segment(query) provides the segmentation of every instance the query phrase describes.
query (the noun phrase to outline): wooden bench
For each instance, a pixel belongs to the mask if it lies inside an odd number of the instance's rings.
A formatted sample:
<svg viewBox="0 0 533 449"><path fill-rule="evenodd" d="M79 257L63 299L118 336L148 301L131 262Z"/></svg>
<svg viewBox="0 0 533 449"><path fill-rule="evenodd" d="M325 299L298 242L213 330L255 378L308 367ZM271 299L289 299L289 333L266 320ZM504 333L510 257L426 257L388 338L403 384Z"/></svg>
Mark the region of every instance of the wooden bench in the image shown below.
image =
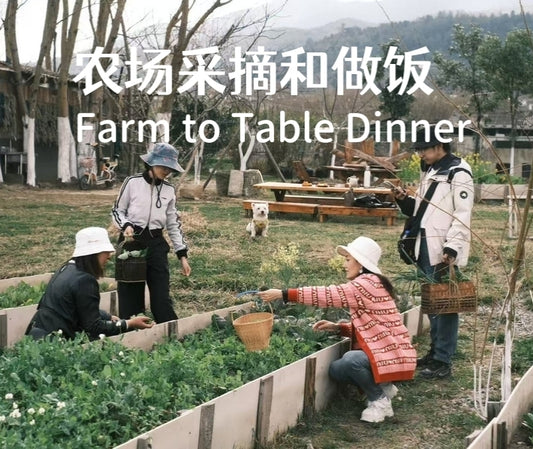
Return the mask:
<svg viewBox="0 0 533 449"><path fill-rule="evenodd" d="M394 225L395 220L398 215L398 208L373 208L351 207L342 206L322 205L318 205L318 211L319 221L322 222L326 221L328 215L360 216L367 217L380 217L386 220L387 225L390 226Z"/></svg>
<svg viewBox="0 0 533 449"><path fill-rule="evenodd" d="M307 214L316 215L318 210L318 204L292 202L288 202L266 201L269 205L269 212L299 213ZM251 217L252 203L257 202L262 202L257 200L243 200L243 207L245 211L247 217Z"/></svg>

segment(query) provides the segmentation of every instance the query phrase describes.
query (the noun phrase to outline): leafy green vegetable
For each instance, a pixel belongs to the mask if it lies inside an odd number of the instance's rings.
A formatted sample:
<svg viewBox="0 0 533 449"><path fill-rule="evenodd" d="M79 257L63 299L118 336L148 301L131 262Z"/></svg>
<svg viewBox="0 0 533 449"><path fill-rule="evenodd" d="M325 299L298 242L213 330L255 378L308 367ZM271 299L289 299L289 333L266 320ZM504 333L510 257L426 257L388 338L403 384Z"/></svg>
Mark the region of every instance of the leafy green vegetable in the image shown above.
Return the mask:
<svg viewBox="0 0 533 449"><path fill-rule="evenodd" d="M46 288L47 283L43 282L35 286L32 286L24 282L20 282L17 286L8 287L4 292L0 293L0 308L9 308L23 306L37 303L42 296Z"/></svg>
<svg viewBox="0 0 533 449"><path fill-rule="evenodd" d="M22 281L18 285L9 287L4 291L0 293L0 309L26 306L29 305L38 303L45 291L48 283L42 282L37 285L32 286ZM108 291L115 288L115 286L102 282L100 285L100 291Z"/></svg>
<svg viewBox="0 0 533 449"><path fill-rule="evenodd" d="M99 449L113 447L174 418L180 410L192 408L259 377L304 357L338 340L328 334L312 332L310 325L318 312L311 308L302 309L288 307L278 313L269 348L259 352L248 352L238 338L229 320L214 315L211 327L179 340L174 338L159 344L149 353L135 349L130 349L107 339L90 343L82 336L71 342L58 338L38 342L25 338L13 348L4 350L0 367L0 439L6 447L18 447L22 440L26 449L49 447L75 448L86 447Z"/></svg>

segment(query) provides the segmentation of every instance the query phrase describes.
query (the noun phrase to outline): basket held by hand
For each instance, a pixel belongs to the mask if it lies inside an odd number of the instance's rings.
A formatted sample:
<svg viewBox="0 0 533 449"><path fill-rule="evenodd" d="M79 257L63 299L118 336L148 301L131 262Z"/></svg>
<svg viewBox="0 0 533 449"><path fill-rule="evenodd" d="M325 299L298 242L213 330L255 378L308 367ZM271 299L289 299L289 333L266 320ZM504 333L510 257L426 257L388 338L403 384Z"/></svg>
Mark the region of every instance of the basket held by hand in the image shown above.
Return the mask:
<svg viewBox="0 0 533 449"><path fill-rule="evenodd" d="M454 265L450 265L450 271L449 282L437 283L425 283L421 285L421 309L422 313L432 315L465 312L475 312L477 309L477 297L475 285L472 281L457 281Z"/></svg>
<svg viewBox="0 0 533 449"><path fill-rule="evenodd" d="M142 242L134 240L123 240L118 246L115 261L115 277L116 281L125 282L144 282L146 279L146 254L147 250L146 245Z"/></svg>

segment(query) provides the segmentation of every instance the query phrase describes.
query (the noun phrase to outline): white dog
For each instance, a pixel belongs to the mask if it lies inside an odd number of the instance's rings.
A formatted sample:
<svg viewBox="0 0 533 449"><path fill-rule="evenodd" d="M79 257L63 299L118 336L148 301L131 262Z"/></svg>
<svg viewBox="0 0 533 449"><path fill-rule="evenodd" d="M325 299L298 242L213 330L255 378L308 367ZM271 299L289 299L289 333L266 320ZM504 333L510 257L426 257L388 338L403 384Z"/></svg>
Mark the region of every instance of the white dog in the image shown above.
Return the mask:
<svg viewBox="0 0 533 449"><path fill-rule="evenodd" d="M246 225L246 231L254 238L257 236L262 236L266 237L268 232L268 216L269 210L268 203L264 202L253 202L252 205L252 221Z"/></svg>

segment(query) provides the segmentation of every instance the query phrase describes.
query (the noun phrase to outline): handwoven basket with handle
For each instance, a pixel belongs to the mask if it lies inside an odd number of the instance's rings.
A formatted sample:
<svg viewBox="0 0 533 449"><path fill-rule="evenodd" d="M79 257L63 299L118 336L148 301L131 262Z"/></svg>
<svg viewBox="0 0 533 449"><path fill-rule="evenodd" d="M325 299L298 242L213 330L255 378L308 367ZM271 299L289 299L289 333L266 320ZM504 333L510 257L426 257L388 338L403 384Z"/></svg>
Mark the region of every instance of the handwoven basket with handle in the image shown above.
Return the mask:
<svg viewBox="0 0 533 449"><path fill-rule="evenodd" d="M244 315L232 320L236 332L248 351L257 351L265 349L269 346L273 325L273 319L274 317L270 303L268 302L271 312L255 312Z"/></svg>
<svg viewBox="0 0 533 449"><path fill-rule="evenodd" d="M146 252L146 245L142 242L134 240L123 240L118 246L115 259L115 277L116 281L133 283L134 282L144 282L146 279L146 256L138 257L129 257L126 259L121 259L119 256L126 251L142 251Z"/></svg>
<svg viewBox="0 0 533 449"><path fill-rule="evenodd" d="M439 283L425 283L421 285L421 309L422 313L433 315L436 314L444 314L464 312L474 312L477 308L477 297L475 285L470 281L457 281L454 265L450 265L450 269L449 282Z"/></svg>

